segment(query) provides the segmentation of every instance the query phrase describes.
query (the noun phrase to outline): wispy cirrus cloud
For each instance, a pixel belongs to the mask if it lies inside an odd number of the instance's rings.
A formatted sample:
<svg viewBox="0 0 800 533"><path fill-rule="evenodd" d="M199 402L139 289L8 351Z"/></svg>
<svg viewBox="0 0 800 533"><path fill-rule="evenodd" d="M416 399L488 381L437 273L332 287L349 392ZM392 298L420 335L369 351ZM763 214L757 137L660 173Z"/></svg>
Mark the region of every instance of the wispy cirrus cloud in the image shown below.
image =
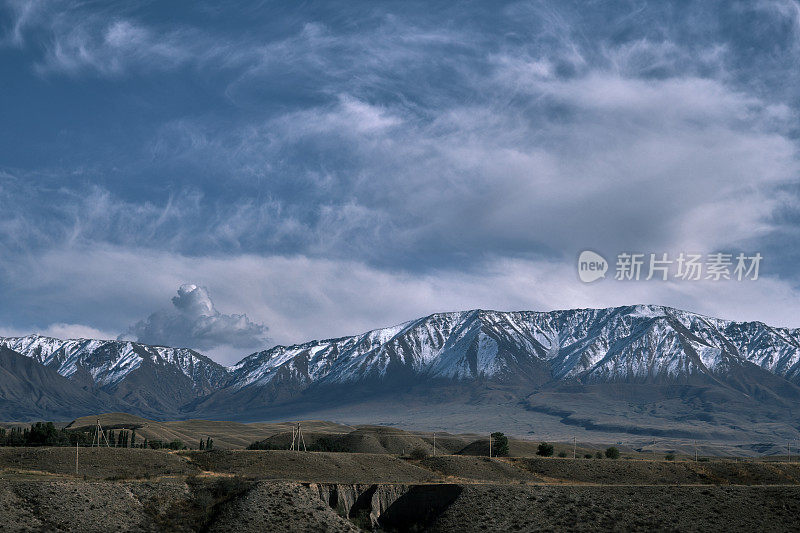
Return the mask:
<svg viewBox="0 0 800 533"><path fill-rule="evenodd" d="M63 300L83 300L83 306L46 306L28 292L0 286L8 301L31 307L19 324L96 323L101 330L122 329L153 311L157 301L186 280L199 280L230 310L240 297L252 302L242 309L254 322L270 324L277 340L353 332L410 318L429 309L468 307L543 308L652 301L724 315L726 309L776 322L775 297L798 282L792 249L800 247L798 190L796 1L748 3L693 3L684 10L659 1L586 6L582 2L513 2L462 9L444 4L340 4L334 14L324 6L246 5L236 10L200 2L178 14L156 5L7 2L3 27L11 77L4 111L8 121L0 184L0 272L16 273L15 261L42 261L55 271L39 273L49 290L79 274L52 262L54 257L80 262L81 253L108 267L107 279L116 279L112 258L157 257L182 276L164 273L135 284L146 303L131 302L125 311L75 291ZM571 268L576 253L587 247L612 255L624 249L657 252L769 249L771 253L764 290L723 291L670 284L592 289L577 284ZM249 294L244 280L272 287L272 278L310 289ZM360 286L385 295L367 305L359 302ZM140 260L132 277L141 278L156 260ZM17 114L12 101L24 107L30 94L37 104ZM307 317L316 327L295 326ZM795 307L781 299L786 315ZM264 273L248 278L247 267ZM64 105L46 107L55 98Z"/></svg>
<svg viewBox="0 0 800 533"><path fill-rule="evenodd" d="M135 5L111 2L104 7L87 6L79 2L59 1L55 2L6 0L6 8L11 14L12 24L5 41L13 46L20 47L28 45L30 41L37 41L42 52L34 65L35 70L43 75L60 73L74 75L89 73L110 77L126 75L131 71L163 71L185 66L202 66L213 62L220 66L233 65L256 52L235 42L188 25L160 25L144 23L135 16Z"/></svg>

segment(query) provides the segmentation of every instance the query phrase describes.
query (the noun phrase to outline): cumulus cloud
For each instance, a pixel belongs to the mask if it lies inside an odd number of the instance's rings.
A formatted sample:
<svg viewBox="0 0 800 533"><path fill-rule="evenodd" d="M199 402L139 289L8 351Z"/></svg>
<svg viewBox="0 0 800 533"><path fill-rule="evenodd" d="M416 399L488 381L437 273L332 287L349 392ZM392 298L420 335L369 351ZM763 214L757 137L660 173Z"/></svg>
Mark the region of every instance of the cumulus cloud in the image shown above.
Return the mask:
<svg viewBox="0 0 800 533"><path fill-rule="evenodd" d="M252 321L244 314L223 314L216 309L206 288L191 284L184 284L177 290L177 295L173 297L171 308L154 312L147 318L136 323L120 338L129 339L148 344L166 345L178 347L187 347L204 350L213 349L223 346L235 348L248 349L260 347L266 342L267 326Z"/></svg>

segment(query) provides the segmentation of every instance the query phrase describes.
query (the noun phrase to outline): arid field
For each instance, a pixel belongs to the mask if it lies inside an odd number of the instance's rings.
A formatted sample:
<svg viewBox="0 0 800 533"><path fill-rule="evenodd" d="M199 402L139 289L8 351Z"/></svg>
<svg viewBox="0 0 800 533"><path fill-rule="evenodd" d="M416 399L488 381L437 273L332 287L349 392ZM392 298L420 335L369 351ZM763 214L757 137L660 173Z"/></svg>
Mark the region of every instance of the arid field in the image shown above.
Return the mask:
<svg viewBox="0 0 800 533"><path fill-rule="evenodd" d="M169 451L142 449L81 448L78 452L78 475L75 471L76 448L0 448L0 522L4 531L544 531L710 531L796 531L800 514L800 463L717 460L586 459L527 457L496 458L462 455L440 455L414 459L399 454L266 450Z"/></svg>

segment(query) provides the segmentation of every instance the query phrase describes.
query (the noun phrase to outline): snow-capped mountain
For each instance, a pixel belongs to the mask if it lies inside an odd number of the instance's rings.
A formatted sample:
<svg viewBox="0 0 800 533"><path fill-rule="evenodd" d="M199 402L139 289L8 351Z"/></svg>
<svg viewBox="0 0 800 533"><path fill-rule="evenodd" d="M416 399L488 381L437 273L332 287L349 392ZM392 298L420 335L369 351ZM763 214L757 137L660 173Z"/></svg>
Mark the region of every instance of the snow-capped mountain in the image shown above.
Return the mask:
<svg viewBox="0 0 800 533"><path fill-rule="evenodd" d="M500 312L480 310L437 314L389 328L371 331L362 335L274 348L249 355L234 367L230 388L241 388L266 384L278 380L292 380L299 384L326 383L347 383L384 378L395 372L405 372L422 378L491 379L578 380L582 382L622 381L655 379L669 381L694 375L723 373L733 365L753 364L773 374L792 380L800 377L800 331L770 327L758 322L742 323L726 321L665 307L640 305L605 309L582 309L546 312Z"/></svg>
<svg viewBox="0 0 800 533"><path fill-rule="evenodd" d="M161 412L175 412L178 406L193 399L210 393L224 385L229 377L229 370L201 354L190 349L152 346L126 341L79 339L63 340L36 335L20 337L0 338L0 345L30 358L88 389L99 389L134 407L148 411Z"/></svg>
<svg viewBox="0 0 800 533"><path fill-rule="evenodd" d="M34 360L87 389L103 392L132 411L166 417L229 413L241 414L262 408L316 401L314 394L326 390L341 391L340 401L359 390L393 392L428 384L470 386L500 384L524 396L540 388L568 384L587 386L606 384L688 384L726 388L753 398L800 397L800 330L772 327L756 322L732 322L660 306L639 305L604 309L581 309L545 312L502 312L478 310L435 314L388 328L375 330L360 335L272 348L249 355L229 369L190 349L150 346L126 341L62 340L38 336L0 338L0 345Z"/></svg>

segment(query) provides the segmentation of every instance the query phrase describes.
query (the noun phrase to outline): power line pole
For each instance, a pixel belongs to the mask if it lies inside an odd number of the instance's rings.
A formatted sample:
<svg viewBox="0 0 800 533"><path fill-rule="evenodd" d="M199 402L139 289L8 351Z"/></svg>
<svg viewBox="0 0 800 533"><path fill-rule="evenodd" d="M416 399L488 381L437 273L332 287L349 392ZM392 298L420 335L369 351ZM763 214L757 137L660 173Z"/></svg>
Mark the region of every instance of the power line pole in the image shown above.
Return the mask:
<svg viewBox="0 0 800 533"><path fill-rule="evenodd" d="M78 475L79 459L78 455L79 449L79 445L77 439L76 441L76 449L75 472L76 476Z"/></svg>
<svg viewBox="0 0 800 533"><path fill-rule="evenodd" d="M695 439L694 443L695 453L695 460L697 463L698 459L698 453L697 446L697 442Z"/></svg>
<svg viewBox="0 0 800 533"><path fill-rule="evenodd" d="M110 447L109 441L104 432L101 426L98 418L96 422L96 439L97 447L101 447L102 443L101 438L105 441L107 447ZM93 439L92 446L94 447L95 443L95 439Z"/></svg>
<svg viewBox="0 0 800 533"><path fill-rule="evenodd" d="M493 457L492 456L492 436L490 432L489 439L489 458Z"/></svg>
<svg viewBox="0 0 800 533"><path fill-rule="evenodd" d="M307 451L306 445L302 434L301 427L300 423L298 421L297 429L299 438L298 439L297 449L299 452L300 440L302 440L304 451Z"/></svg>
<svg viewBox="0 0 800 533"><path fill-rule="evenodd" d="M573 459L576 459L576 438L577 437L573 436Z"/></svg>
<svg viewBox="0 0 800 533"><path fill-rule="evenodd" d="M435 458L436 454L436 434L434 431L433 436L433 455Z"/></svg>

